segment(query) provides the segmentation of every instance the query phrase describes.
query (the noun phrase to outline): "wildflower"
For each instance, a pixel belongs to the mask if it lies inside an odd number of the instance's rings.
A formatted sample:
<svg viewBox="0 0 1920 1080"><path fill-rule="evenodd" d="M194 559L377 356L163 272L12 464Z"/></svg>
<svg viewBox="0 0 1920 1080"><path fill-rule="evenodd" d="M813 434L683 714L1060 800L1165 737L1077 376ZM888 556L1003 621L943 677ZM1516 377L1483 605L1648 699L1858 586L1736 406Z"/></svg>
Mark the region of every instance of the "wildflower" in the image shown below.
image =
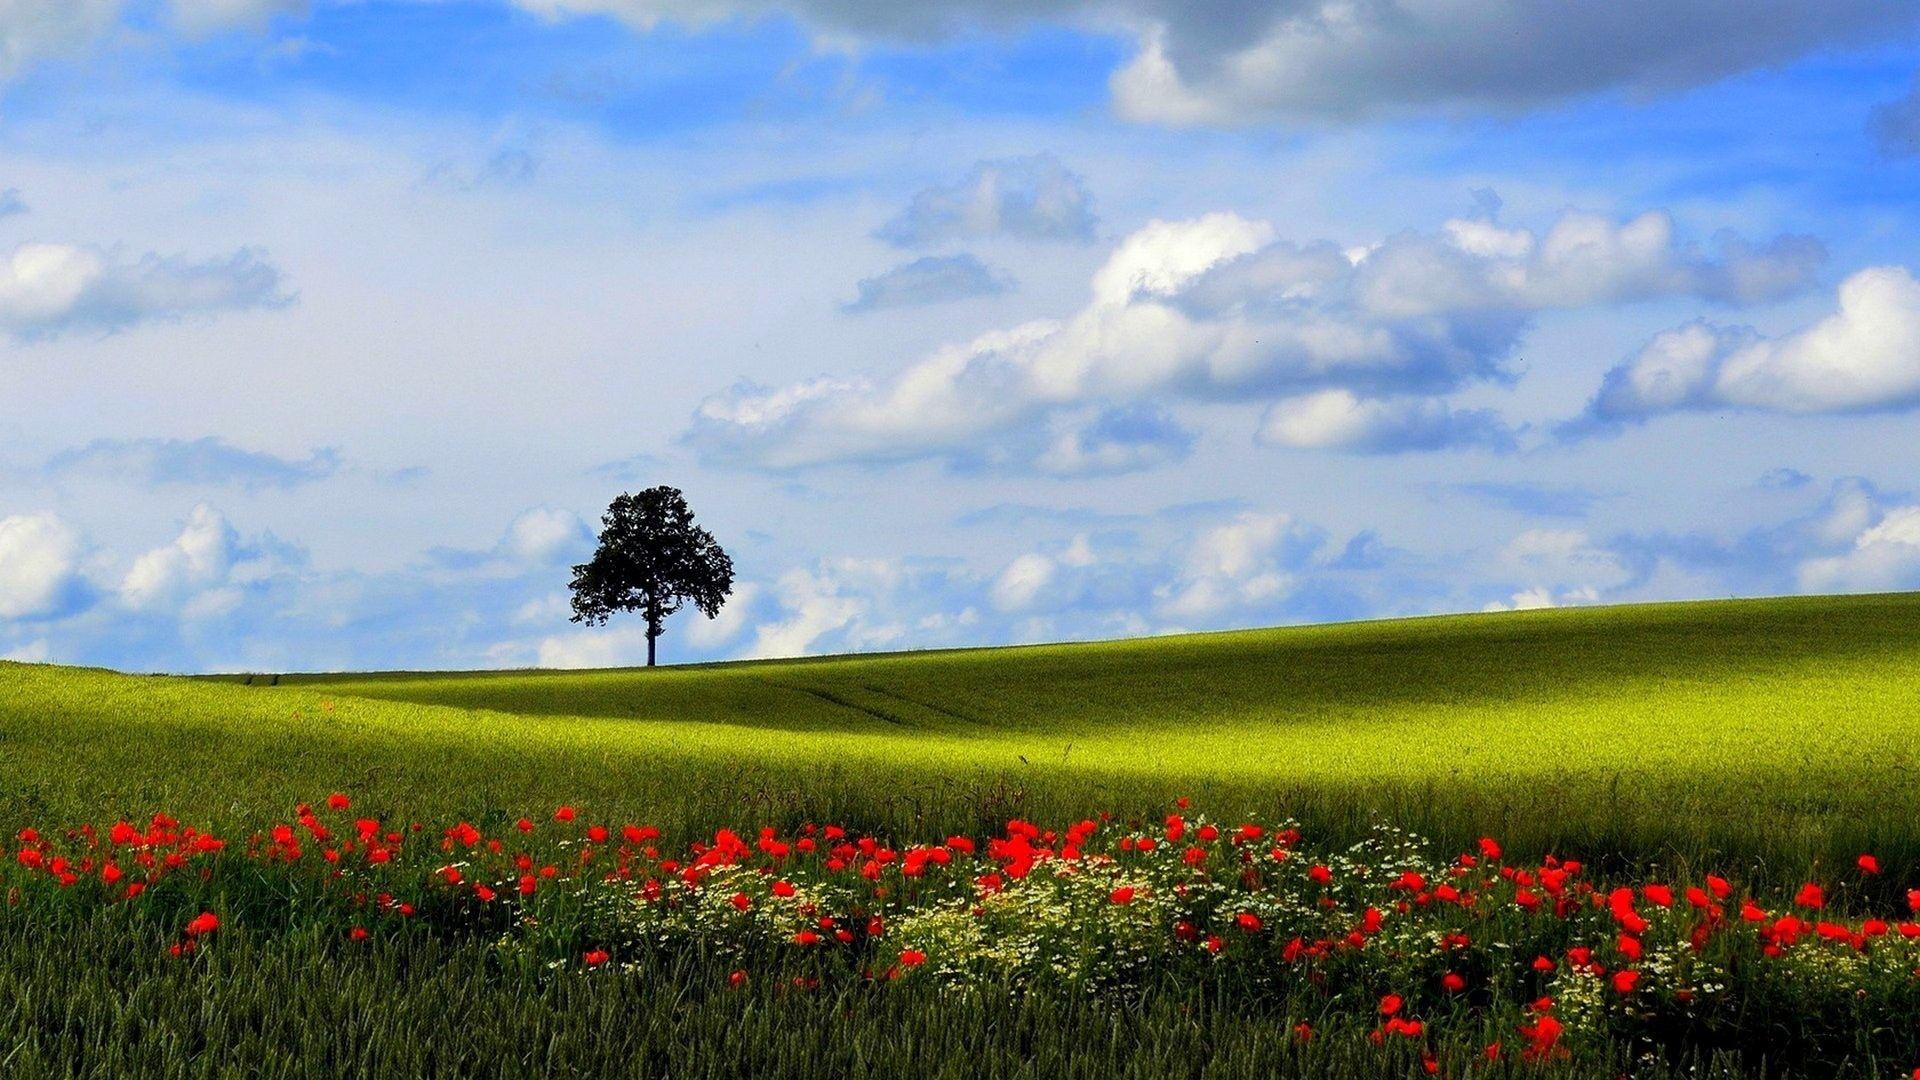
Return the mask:
<svg viewBox="0 0 1920 1080"><path fill-rule="evenodd" d="M529 819L523 816L516 821L515 825L516 829L524 834L533 832L534 827L534 823Z"/></svg>
<svg viewBox="0 0 1920 1080"><path fill-rule="evenodd" d="M1131 903L1135 896L1135 889L1131 886L1121 886L1112 890L1109 897L1112 904L1119 905L1126 905Z"/></svg>
<svg viewBox="0 0 1920 1080"><path fill-rule="evenodd" d="M350 808L351 803L349 797L342 793L335 792L327 797L327 806L334 811L344 811Z"/></svg>
<svg viewBox="0 0 1920 1080"><path fill-rule="evenodd" d="M1309 869L1308 876L1310 880L1319 885L1328 885L1332 880L1332 874L1330 868L1324 865L1316 864Z"/></svg>
<svg viewBox="0 0 1920 1080"><path fill-rule="evenodd" d="M1441 985L1448 993L1458 993L1464 991L1467 984L1465 978L1456 972L1448 972L1441 978Z"/></svg>
<svg viewBox="0 0 1920 1080"><path fill-rule="evenodd" d="M1236 925L1244 932L1250 934L1259 932L1263 926L1262 920L1255 914L1251 912L1239 912L1235 918Z"/></svg>
<svg viewBox="0 0 1920 1080"><path fill-rule="evenodd" d="M1389 1017L1397 1015L1402 1009L1404 1002L1400 994L1388 993L1380 998L1378 1008L1381 1015Z"/></svg>
<svg viewBox="0 0 1920 1080"><path fill-rule="evenodd" d="M1880 873L1881 868L1877 857L1871 854L1861 854L1856 860L1856 865L1861 872L1866 875L1875 875Z"/></svg>
<svg viewBox="0 0 1920 1080"><path fill-rule="evenodd" d="M192 938L212 933L219 928L219 920L215 914L204 910L186 924L185 933Z"/></svg>
<svg viewBox="0 0 1920 1080"><path fill-rule="evenodd" d="M583 956L584 963L590 967L596 967L607 963L610 958L610 954L606 950L597 948L586 951Z"/></svg>
<svg viewBox="0 0 1920 1080"><path fill-rule="evenodd" d="M731 896L729 901L736 910L744 912L751 908L751 899L745 892L736 892Z"/></svg>
<svg viewBox="0 0 1920 1080"><path fill-rule="evenodd" d="M1817 909L1824 907L1824 892L1821 887L1816 884L1810 882L1802 885L1795 898L1795 904L1802 907Z"/></svg>
<svg viewBox="0 0 1920 1080"><path fill-rule="evenodd" d="M556 822L569 823L575 820L576 816L576 811L571 805L561 805L555 811L553 817Z"/></svg>
<svg viewBox="0 0 1920 1080"><path fill-rule="evenodd" d="M1503 849L1497 841L1490 837L1481 837L1478 842L1478 848L1483 858L1497 861L1502 857Z"/></svg>
<svg viewBox="0 0 1920 1080"><path fill-rule="evenodd" d="M819 934L811 930L801 930L794 934L792 940L794 944L804 947L811 946L819 943L821 939Z"/></svg>
<svg viewBox="0 0 1920 1080"><path fill-rule="evenodd" d="M1629 968L1614 972L1612 979L1613 990L1623 995L1633 992L1640 977L1640 973Z"/></svg>
<svg viewBox="0 0 1920 1080"><path fill-rule="evenodd" d="M350 929L349 936L350 940L357 941L363 941L368 939L369 933L367 929L361 926L355 926Z"/></svg>
<svg viewBox="0 0 1920 1080"><path fill-rule="evenodd" d="M924 963L927 955L922 951L913 949L906 949L900 955L900 963L907 967L917 967Z"/></svg>
<svg viewBox="0 0 1920 1080"><path fill-rule="evenodd" d="M743 969L736 969L729 974L728 979L729 985L736 988L744 985L747 980L747 972Z"/></svg>

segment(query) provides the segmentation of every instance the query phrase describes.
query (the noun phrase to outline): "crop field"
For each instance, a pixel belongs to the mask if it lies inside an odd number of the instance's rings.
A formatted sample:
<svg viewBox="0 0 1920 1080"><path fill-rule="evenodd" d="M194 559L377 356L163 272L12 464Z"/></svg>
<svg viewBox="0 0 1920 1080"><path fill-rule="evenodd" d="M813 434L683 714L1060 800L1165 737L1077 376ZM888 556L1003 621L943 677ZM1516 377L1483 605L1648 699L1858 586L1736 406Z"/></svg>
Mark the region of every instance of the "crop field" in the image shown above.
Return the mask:
<svg viewBox="0 0 1920 1080"><path fill-rule="evenodd" d="M175 677L0 663L0 823L11 842L0 931L0 1072L23 1075L588 1075L1414 1075L1911 1074L1920 1063L1920 934L1909 898L1920 873L1920 596L1888 595L1683 604L1436 618L1098 643L615 671Z"/></svg>

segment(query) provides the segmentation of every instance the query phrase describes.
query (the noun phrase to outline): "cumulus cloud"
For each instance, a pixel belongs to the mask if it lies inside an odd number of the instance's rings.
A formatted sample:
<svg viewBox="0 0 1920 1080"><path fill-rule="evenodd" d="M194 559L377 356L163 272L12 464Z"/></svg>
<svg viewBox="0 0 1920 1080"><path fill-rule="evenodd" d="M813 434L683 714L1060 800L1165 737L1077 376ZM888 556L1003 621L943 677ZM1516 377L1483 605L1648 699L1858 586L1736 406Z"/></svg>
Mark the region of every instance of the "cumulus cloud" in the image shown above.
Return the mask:
<svg viewBox="0 0 1920 1080"><path fill-rule="evenodd" d="M150 254L133 261L99 248L63 244L33 243L19 245L0 264L0 330L22 339L48 337L71 331L111 332L151 320L284 305L292 299L283 291L281 274L260 252L244 248L225 258L199 262Z"/></svg>
<svg viewBox="0 0 1920 1080"><path fill-rule="evenodd" d="M1363 399L1344 389L1330 389L1277 402L1268 409L1255 439L1263 444L1300 449L1327 449L1379 454L1471 447L1507 452L1516 448L1515 432L1491 410L1458 410L1436 400L1415 398Z"/></svg>
<svg viewBox="0 0 1920 1080"><path fill-rule="evenodd" d="M82 543L78 531L54 514L43 513L0 518L0 619L18 620L56 617L70 612L82 603L85 592L80 573Z"/></svg>
<svg viewBox="0 0 1920 1080"><path fill-rule="evenodd" d="M1239 608L1258 607L1284 597L1296 584L1296 573L1305 567L1325 540L1318 530L1298 524L1286 514L1248 513L1202 532L1187 551L1174 579L1156 589L1159 611L1186 622L1215 620Z"/></svg>
<svg viewBox="0 0 1920 1080"><path fill-rule="evenodd" d="M1879 520L1859 533L1848 550L1840 554L1810 559L1799 568L1799 584L1804 590L1814 592L1851 592L1908 589L1920 582L1920 505L1895 507L1879 516Z"/></svg>
<svg viewBox="0 0 1920 1080"><path fill-rule="evenodd" d="M1180 0L950 0L921 3L860 0L516 0L522 7L550 16L610 13L646 28L663 20L699 26L741 16L790 15L828 39L924 41L987 28L1015 29L1044 22L1131 32L1139 43L1135 58L1112 77L1114 108L1132 120L1177 124L1238 124L1260 121L1333 122L1416 113L1483 111L1507 113L1612 90L1645 96L1707 84L1740 72L1778 65L1821 49L1900 39L1916 24L1915 8L1904 0L1759 0L1739 5L1710 0L1621 0L1570 5L1558 0L1518 0L1466 4L1435 0L1250 0L1234 3L1196 3Z"/></svg>
<svg viewBox="0 0 1920 1080"><path fill-rule="evenodd" d="M1704 0L1647 0L1569 5L1551 0L1471 4L1418 0L1357 4L1337 0L1273 1L1234 7L1226 19L1217 5L1196 6L1148 24L1138 56L1112 78L1116 110L1131 119L1176 124L1237 124L1269 119L1324 122L1429 112L1516 111L1613 89L1650 95L1709 83L1742 71L1779 64L1824 47L1901 37L1915 25L1915 9L1896 0L1876 0L1837 7L1812 0L1767 0L1731 6Z"/></svg>
<svg viewBox="0 0 1920 1080"><path fill-rule="evenodd" d="M212 436L191 440L150 438L138 439L103 438L53 456L43 470L51 477L93 476L142 484L172 484L236 486L250 491L265 488L286 489L332 477L342 465L337 450L322 448L301 459L244 449Z"/></svg>
<svg viewBox="0 0 1920 1080"><path fill-rule="evenodd" d="M930 187L916 194L908 206L875 233L879 238L900 247L918 247L1001 236L1027 240L1082 242L1092 240L1095 220L1085 183L1050 154L979 162L965 179L955 185Z"/></svg>
<svg viewBox="0 0 1920 1080"><path fill-rule="evenodd" d="M1911 408L1920 404L1920 282L1903 267L1873 267L1853 273L1839 286L1837 310L1811 325L1778 337L1767 337L1750 328L1697 321L1659 334L1634 355L1608 373L1582 420L1567 428L1574 435L1592 428L1674 411L1734 408L1786 413L1842 413Z"/></svg>
<svg viewBox="0 0 1920 1080"><path fill-rule="evenodd" d="M579 554L593 543L594 533L579 516L571 511L548 507L539 507L522 512L512 520L497 550L512 558L526 563L551 563Z"/></svg>
<svg viewBox="0 0 1920 1080"><path fill-rule="evenodd" d="M925 305L1004 293L1015 287L1012 278L988 266L972 254L962 253L950 256L930 256L919 258L858 282L856 299L842 306L842 310L855 314L893 308Z"/></svg>
<svg viewBox="0 0 1920 1080"><path fill-rule="evenodd" d="M1272 225L1221 212L1179 222L1154 221L1121 241L1093 277L1087 306L1066 318L1030 322L945 348L889 378L825 376L776 388L742 385L703 401L683 439L711 463L784 470L839 463L877 464L919 460L1031 470L1051 430L1084 410L1161 401L1172 395L1200 402L1271 400L1342 388L1354 399L1313 399L1282 407L1270 422L1272 439L1383 450L1458 441L1503 445L1503 430L1492 416L1418 405L1361 403L1360 399L1443 394L1475 382L1511 378L1506 362L1535 312L1617 304L1673 295L1736 303L1773 299L1805 287L1825 255L1817 241L1789 236L1758 246L1724 235L1706 252L1681 241L1668 214L1653 211L1623 222L1569 211L1542 234L1481 219L1448 222L1437 233L1402 232L1363 250L1277 240Z"/></svg>
<svg viewBox="0 0 1920 1080"><path fill-rule="evenodd" d="M122 603L133 610L150 610L198 602L203 608L228 606L235 596L227 589L229 575L241 557L240 537L222 513L207 504L196 506L174 540L137 557L123 579L118 592Z"/></svg>

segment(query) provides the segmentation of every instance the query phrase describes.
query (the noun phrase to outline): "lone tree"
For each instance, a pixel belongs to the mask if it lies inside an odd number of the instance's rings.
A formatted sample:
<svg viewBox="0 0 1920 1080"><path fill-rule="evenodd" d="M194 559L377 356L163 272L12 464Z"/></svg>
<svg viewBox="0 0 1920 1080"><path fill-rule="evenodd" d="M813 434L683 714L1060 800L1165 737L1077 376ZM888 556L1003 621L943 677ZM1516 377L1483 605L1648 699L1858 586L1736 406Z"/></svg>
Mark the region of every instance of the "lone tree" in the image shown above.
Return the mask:
<svg viewBox="0 0 1920 1080"><path fill-rule="evenodd" d="M615 611L639 611L647 621L648 667L656 664L656 641L663 631L665 618L690 603L710 618L715 617L733 588L732 561L707 530L696 525L682 492L669 486L658 486L633 494L623 493L613 500L604 517L597 548L590 561L572 568L572 621L603 626Z"/></svg>

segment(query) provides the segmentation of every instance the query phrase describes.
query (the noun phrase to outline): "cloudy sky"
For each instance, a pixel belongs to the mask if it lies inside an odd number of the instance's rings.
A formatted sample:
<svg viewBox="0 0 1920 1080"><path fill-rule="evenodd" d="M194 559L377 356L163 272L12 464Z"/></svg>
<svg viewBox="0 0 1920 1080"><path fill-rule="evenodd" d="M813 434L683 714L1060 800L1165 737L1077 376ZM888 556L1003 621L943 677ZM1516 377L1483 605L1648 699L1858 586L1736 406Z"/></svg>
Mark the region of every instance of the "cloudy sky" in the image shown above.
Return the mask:
<svg viewBox="0 0 1920 1080"><path fill-rule="evenodd" d="M639 627L569 625L564 586L602 508L619 490L673 483L735 557L741 584L718 620L680 615L662 649L675 660L1050 640L1510 607L1920 586L1920 8L1907 0L1494 0L245 0L0 0L0 656L154 670L600 665L644 658Z"/></svg>

